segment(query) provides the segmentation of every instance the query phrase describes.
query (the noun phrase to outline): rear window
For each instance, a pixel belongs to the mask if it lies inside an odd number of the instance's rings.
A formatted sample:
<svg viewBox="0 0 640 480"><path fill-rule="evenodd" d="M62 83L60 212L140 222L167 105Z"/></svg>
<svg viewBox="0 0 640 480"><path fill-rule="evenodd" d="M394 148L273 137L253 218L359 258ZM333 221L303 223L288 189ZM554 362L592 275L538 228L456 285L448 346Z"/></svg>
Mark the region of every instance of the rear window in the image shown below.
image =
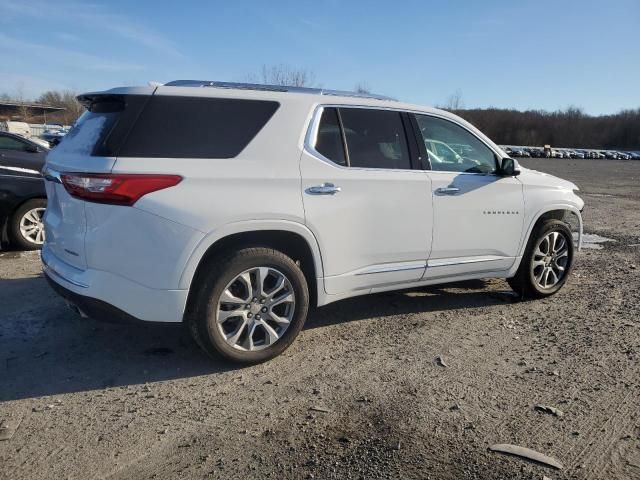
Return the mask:
<svg viewBox="0 0 640 480"><path fill-rule="evenodd" d="M71 130L63 138L59 145L55 147L57 151L72 154L103 156L116 156L123 142L144 105L149 100L148 96L107 96L96 97L76 122Z"/></svg>
<svg viewBox="0 0 640 480"><path fill-rule="evenodd" d="M278 102L236 99L158 96L152 96L119 152L119 156L136 157L226 158L232 158L238 155L267 123L279 106Z"/></svg>
<svg viewBox="0 0 640 480"><path fill-rule="evenodd" d="M238 155L267 123L279 106L278 102L253 100L165 96L144 96L129 95L97 97L56 149L68 153L101 156L151 157L162 158L232 158Z"/></svg>

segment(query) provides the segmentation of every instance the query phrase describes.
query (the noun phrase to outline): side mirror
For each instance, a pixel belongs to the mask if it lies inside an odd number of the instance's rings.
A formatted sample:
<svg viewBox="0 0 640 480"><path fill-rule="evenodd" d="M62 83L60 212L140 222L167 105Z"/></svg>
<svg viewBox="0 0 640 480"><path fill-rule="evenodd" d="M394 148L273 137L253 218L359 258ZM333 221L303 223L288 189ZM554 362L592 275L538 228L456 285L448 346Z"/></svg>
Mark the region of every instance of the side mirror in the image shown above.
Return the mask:
<svg viewBox="0 0 640 480"><path fill-rule="evenodd" d="M37 153L41 151L40 148L35 145L29 144L28 144L25 149L28 152L33 153Z"/></svg>
<svg viewBox="0 0 640 480"><path fill-rule="evenodd" d="M518 176L521 172L520 167L517 161L509 157L506 157L501 160L501 166L499 174L502 176Z"/></svg>

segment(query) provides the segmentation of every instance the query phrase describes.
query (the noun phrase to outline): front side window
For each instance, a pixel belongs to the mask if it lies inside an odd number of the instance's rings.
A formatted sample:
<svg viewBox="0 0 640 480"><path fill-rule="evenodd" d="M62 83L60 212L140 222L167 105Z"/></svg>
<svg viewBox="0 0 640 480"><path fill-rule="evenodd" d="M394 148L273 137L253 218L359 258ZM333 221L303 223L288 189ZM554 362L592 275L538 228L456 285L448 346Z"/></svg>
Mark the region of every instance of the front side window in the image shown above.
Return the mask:
<svg viewBox="0 0 640 480"><path fill-rule="evenodd" d="M347 146L350 167L397 169L410 169L411 165L405 132L400 112L359 108L342 108L339 110Z"/></svg>
<svg viewBox="0 0 640 480"><path fill-rule="evenodd" d="M11 137L2 135L0 138L0 150L23 151L28 151L27 144Z"/></svg>
<svg viewBox="0 0 640 480"><path fill-rule="evenodd" d="M496 157L492 150L471 133L450 121L426 115L416 115L416 120L424 141L431 164L431 170L474 173L490 173L496 171Z"/></svg>

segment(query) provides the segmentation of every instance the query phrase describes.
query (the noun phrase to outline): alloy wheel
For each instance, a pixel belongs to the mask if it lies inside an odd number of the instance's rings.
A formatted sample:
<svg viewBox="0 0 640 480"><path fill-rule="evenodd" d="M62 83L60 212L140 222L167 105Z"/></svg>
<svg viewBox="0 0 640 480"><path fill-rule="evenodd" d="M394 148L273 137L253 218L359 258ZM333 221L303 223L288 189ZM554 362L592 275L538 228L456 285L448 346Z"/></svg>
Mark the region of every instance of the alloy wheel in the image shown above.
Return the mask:
<svg viewBox="0 0 640 480"><path fill-rule="evenodd" d="M20 220L20 224L19 226L22 237L29 242L38 245L43 245L45 238L45 231L43 221L43 216L46 208L38 207L27 211Z"/></svg>
<svg viewBox="0 0 640 480"><path fill-rule="evenodd" d="M285 275L275 268L262 266L245 270L228 283L219 298L216 314L216 324L226 343L236 349L244 351L256 351L269 347L279 340L288 329L295 312L295 294L291 283Z"/></svg>
<svg viewBox="0 0 640 480"><path fill-rule="evenodd" d="M533 276L537 285L543 289L548 289L552 288L560 282L566 274L569 258L569 250L568 241L562 233L556 231L552 231L542 238L537 245L532 259L531 268Z"/></svg>

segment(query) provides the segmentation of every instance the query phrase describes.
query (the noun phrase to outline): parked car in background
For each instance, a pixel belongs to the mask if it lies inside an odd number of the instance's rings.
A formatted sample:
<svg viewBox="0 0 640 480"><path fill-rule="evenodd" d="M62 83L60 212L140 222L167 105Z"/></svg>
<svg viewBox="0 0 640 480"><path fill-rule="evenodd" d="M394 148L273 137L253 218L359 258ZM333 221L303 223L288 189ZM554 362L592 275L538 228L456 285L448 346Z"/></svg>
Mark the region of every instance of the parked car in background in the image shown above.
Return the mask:
<svg viewBox="0 0 640 480"><path fill-rule="evenodd" d="M52 148L60 143L60 142L68 132L70 128L64 127L58 128L45 130L41 137L48 142L50 148Z"/></svg>
<svg viewBox="0 0 640 480"><path fill-rule="evenodd" d="M616 152L617 154L618 159L627 160L630 158L629 154L628 154L624 152Z"/></svg>
<svg viewBox="0 0 640 480"><path fill-rule="evenodd" d="M640 152L629 152L630 158L631 159L636 160L640 160Z"/></svg>
<svg viewBox="0 0 640 480"><path fill-rule="evenodd" d="M617 155L615 152L609 151L605 151L604 154L607 159L617 159Z"/></svg>
<svg viewBox="0 0 640 480"><path fill-rule="evenodd" d="M41 174L48 149L18 135L0 131L0 243L8 243L19 249L26 250L39 249L44 241L44 227L42 221L47 203L45 187Z"/></svg>
<svg viewBox="0 0 640 480"><path fill-rule="evenodd" d="M43 139L33 136L28 139L29 140L46 149L50 149L51 147L49 142Z"/></svg>
<svg viewBox="0 0 640 480"><path fill-rule="evenodd" d="M533 148L535 149L531 149L531 156L537 158L543 158L545 155L545 153L543 149L539 148Z"/></svg>
<svg viewBox="0 0 640 480"><path fill-rule="evenodd" d="M31 129L28 123L24 122L14 121L2 121L0 124L0 130L5 132L10 133L21 136L25 138L31 138Z"/></svg>
<svg viewBox="0 0 640 480"><path fill-rule="evenodd" d="M471 124L449 112L398 102L376 95L290 87L177 80L158 87L121 88L81 95L79 99L88 109L59 146L49 152L44 173L50 203L45 216L47 236L42 255L45 277L57 292L90 317L186 323L197 344L207 353L246 363L262 362L281 353L296 339L311 308L358 295L488 277L506 278L513 289L524 297L547 297L562 288L568 278L574 258L574 240L564 217L574 214L582 232L581 211L584 205L573 183L523 168Z"/></svg>

